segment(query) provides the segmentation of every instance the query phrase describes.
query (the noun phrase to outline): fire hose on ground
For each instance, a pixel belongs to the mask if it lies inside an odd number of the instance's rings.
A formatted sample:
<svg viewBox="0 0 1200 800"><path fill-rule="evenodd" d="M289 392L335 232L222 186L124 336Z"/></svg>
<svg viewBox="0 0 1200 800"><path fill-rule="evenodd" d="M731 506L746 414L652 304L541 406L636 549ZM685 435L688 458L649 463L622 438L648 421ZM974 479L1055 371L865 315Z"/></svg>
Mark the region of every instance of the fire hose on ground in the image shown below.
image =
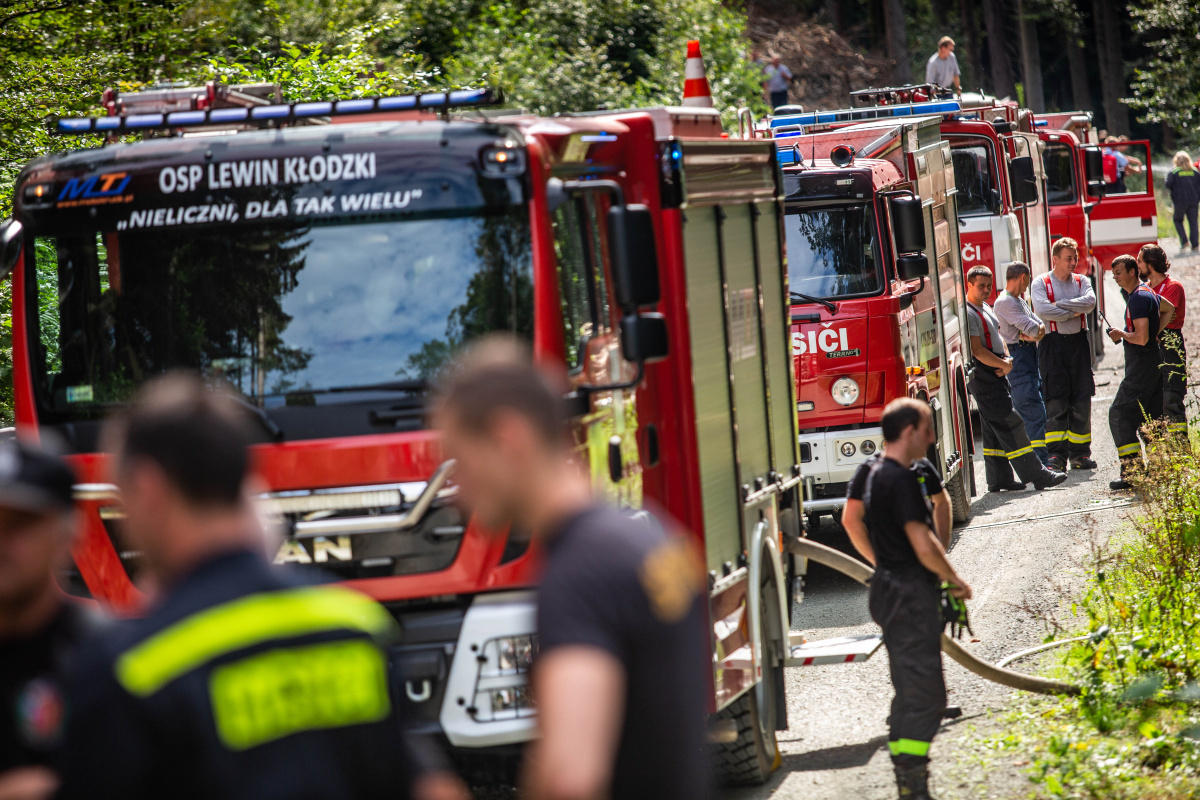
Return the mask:
<svg viewBox="0 0 1200 800"><path fill-rule="evenodd" d="M941 641L942 651L966 669L986 679L1014 689L1042 694L1061 695L1079 695L1080 688L1072 684L1025 674L1007 669L1003 666L1019 657L1062 644L1066 644L1077 639L1050 643L1011 655L996 664L983 661L968 651L957 641L943 632ZM799 555L842 573L866 586L875 572L871 566L832 548L807 539L799 539L789 543L789 552Z"/></svg>

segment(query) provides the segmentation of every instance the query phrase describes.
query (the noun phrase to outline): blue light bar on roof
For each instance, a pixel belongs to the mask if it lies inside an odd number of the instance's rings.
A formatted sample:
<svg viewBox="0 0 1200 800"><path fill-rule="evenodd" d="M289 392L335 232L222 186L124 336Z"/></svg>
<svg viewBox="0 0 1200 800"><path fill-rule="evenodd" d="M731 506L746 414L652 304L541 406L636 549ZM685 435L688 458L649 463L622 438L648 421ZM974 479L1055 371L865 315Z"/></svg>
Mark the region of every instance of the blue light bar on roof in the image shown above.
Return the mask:
<svg viewBox="0 0 1200 800"><path fill-rule="evenodd" d="M316 117L366 114L419 109L446 109L462 107L478 107L498 105L504 101L499 91L484 88L386 97L358 98L333 102L311 101L288 104L173 112L165 114L141 114L126 116L64 118L56 121L52 132L62 135L81 135L97 133L116 133L235 123L255 123L285 122Z"/></svg>
<svg viewBox="0 0 1200 800"><path fill-rule="evenodd" d="M1035 127L1049 127L1049 120L1037 120L1033 123Z"/></svg>
<svg viewBox="0 0 1200 800"><path fill-rule="evenodd" d="M776 116L770 119L771 128L797 125L808 126L866 121L889 118L954 113L962 110L959 101L949 101L932 101L917 103L824 111L817 111L800 114Z"/></svg>

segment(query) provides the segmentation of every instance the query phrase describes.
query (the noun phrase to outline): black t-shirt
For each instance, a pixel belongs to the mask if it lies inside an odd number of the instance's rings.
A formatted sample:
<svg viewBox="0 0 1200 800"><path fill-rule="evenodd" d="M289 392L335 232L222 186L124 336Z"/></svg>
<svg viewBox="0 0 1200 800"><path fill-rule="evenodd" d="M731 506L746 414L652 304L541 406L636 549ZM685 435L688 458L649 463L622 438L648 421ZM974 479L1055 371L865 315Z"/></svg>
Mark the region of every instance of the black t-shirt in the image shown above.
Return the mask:
<svg viewBox="0 0 1200 800"><path fill-rule="evenodd" d="M1159 307L1158 296L1146 284L1140 284L1134 291L1128 294L1125 318L1125 331L1130 333L1134 332L1133 320L1141 318L1149 319L1149 338L1146 345L1137 345L1127 341L1123 342L1126 354L1133 353L1149 352L1158 357L1157 340L1159 320Z"/></svg>
<svg viewBox="0 0 1200 800"><path fill-rule="evenodd" d="M689 537L667 535L652 515L595 507L569 518L547 540L545 573L539 589L538 626L540 658L557 648L572 646L594 647L612 654L624 667L626 686L623 719L609 797L625 800L689 800L711 796L706 724L711 654L705 629L704 605L707 585L701 558Z"/></svg>
<svg viewBox="0 0 1200 800"><path fill-rule="evenodd" d="M864 519L872 548L875 552L877 568L908 572L916 567L924 569L911 546L904 528L908 521L919 521L933 529L932 509L929 497L942 491L941 475L927 459L920 459L907 468L892 459L880 456L861 465L853 476L848 492L848 499L861 499L866 506Z"/></svg>
<svg viewBox="0 0 1200 800"><path fill-rule="evenodd" d="M940 472L927 457L913 461L910 468L917 474L919 482L923 485L926 497L932 497L941 493L944 488ZM849 484L847 498L863 501L867 482L871 469L878 465L883 456L881 452L870 459L862 463L856 470Z"/></svg>
<svg viewBox="0 0 1200 800"><path fill-rule="evenodd" d="M63 607L50 623L32 636L0 641L0 700L3 710L0 720L0 773L17 767L39 765L50 766L61 742L67 710L63 685L64 670L85 632L84 612L76 606L68 604Z"/></svg>

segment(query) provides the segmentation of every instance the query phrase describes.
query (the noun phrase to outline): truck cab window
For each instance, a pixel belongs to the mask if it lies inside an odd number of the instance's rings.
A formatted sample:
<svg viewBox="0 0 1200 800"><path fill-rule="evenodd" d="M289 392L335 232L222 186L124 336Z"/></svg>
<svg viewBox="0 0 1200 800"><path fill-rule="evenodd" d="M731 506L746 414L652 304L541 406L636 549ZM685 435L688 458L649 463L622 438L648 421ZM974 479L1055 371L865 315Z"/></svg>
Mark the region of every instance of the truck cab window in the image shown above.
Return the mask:
<svg viewBox="0 0 1200 800"><path fill-rule="evenodd" d="M996 186L993 176L991 148L985 141L963 141L952 142L952 159L954 170L955 185L958 191L957 198L959 216L986 215L992 214L991 193Z"/></svg>
<svg viewBox="0 0 1200 800"><path fill-rule="evenodd" d="M1078 194L1076 186L1076 174L1071 148L1060 144L1049 144L1043 155L1044 164L1047 180L1048 200L1051 205L1071 205L1076 201Z"/></svg>
<svg viewBox="0 0 1200 800"><path fill-rule="evenodd" d="M610 311L602 250L598 227L598 211L595 196L589 193L574 198L556 211L553 218L554 237L564 330L564 356L569 370L574 373L582 369L586 343L594 336L609 331Z"/></svg>
<svg viewBox="0 0 1200 800"><path fill-rule="evenodd" d="M809 296L825 298L869 295L880 292L884 284L878 262L874 215L870 205L846 206L787 210L785 224L790 289Z"/></svg>

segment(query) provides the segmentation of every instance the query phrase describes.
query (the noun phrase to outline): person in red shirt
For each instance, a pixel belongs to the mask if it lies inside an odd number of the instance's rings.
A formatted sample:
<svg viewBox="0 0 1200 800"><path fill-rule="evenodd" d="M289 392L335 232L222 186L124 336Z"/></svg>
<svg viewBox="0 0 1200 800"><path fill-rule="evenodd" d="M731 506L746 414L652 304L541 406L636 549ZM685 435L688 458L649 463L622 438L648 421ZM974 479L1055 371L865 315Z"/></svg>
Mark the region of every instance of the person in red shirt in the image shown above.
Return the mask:
<svg viewBox="0 0 1200 800"><path fill-rule="evenodd" d="M1187 389L1186 349L1182 331L1186 310L1186 299L1184 286L1167 275L1171 265L1163 249L1155 244L1147 244L1140 249L1137 259L1139 275L1162 300L1161 306L1159 344L1162 357L1163 387L1163 410L1171 433L1183 436L1187 435L1187 421L1184 403Z"/></svg>

